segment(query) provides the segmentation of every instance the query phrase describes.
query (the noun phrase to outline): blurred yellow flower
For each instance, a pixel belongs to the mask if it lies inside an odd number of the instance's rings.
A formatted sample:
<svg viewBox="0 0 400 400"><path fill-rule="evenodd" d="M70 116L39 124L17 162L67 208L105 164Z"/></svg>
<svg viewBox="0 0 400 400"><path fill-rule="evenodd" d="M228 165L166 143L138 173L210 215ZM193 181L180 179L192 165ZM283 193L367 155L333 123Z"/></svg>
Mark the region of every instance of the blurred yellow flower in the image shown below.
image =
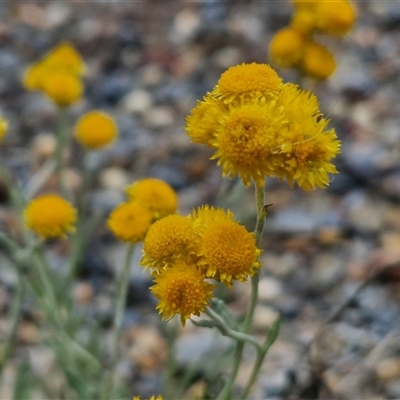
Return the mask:
<svg viewBox="0 0 400 400"><path fill-rule="evenodd" d="M315 1L293 0L294 5L296 10L293 18L291 22L292 27L304 33L310 34L314 31L330 35L345 35L353 26L356 19L356 12L349 0L321 0Z"/></svg>
<svg viewBox="0 0 400 400"><path fill-rule="evenodd" d="M296 30L290 27L287 27L277 31L271 40L269 48L269 53L272 63L282 67L293 67L297 65L301 59L304 49L305 37Z"/></svg>
<svg viewBox="0 0 400 400"><path fill-rule="evenodd" d="M130 201L121 204L112 211L107 221L108 226L115 236L122 241L126 242L135 243L142 240L146 234L151 224L152 216L148 209L140 204L139 203Z"/></svg>
<svg viewBox="0 0 400 400"><path fill-rule="evenodd" d="M50 74L44 79L43 84L43 89L44 93L58 105L61 106L68 106L78 101L82 97L83 87L81 80L75 75L65 72L59 72L57 71Z"/></svg>
<svg viewBox="0 0 400 400"><path fill-rule="evenodd" d="M144 256L142 258L141 265L157 270L160 270L171 265L178 258L188 258L193 255L196 243L196 237L191 219L187 217L175 214L160 219L151 226L144 240L143 247Z"/></svg>
<svg viewBox="0 0 400 400"><path fill-rule="evenodd" d="M0 142L1 142L8 129L9 125L7 121L0 117Z"/></svg>
<svg viewBox="0 0 400 400"><path fill-rule="evenodd" d="M176 213L178 202L178 198L174 189L167 183L165 181L153 178L146 178L133 183L125 189L129 199L140 203L152 212L154 220Z"/></svg>
<svg viewBox="0 0 400 400"><path fill-rule="evenodd" d="M45 86L45 82L49 76L55 73L61 73L73 75L78 79L84 74L86 68L80 54L76 50L72 44L68 42L63 42L51 50L40 60L28 67L23 76L23 84L26 89L31 90L44 90Z"/></svg>
<svg viewBox="0 0 400 400"><path fill-rule="evenodd" d="M211 94L224 102L228 104L236 100L242 100L248 98L268 98L272 97L279 91L282 81L274 69L266 64L252 63L250 64L242 64L231 67L222 74L216 86Z"/></svg>
<svg viewBox="0 0 400 400"><path fill-rule="evenodd" d="M66 237L66 233L75 231L74 224L77 219L77 213L75 209L68 201L57 195L51 194L40 196L32 200L25 208L24 215L26 227L34 231L39 235L45 238L58 237Z"/></svg>
<svg viewBox="0 0 400 400"><path fill-rule="evenodd" d="M303 56L301 66L301 70L303 74L312 78L319 80L323 80L328 78L335 72L336 68L336 63L333 54L329 51L327 47L320 44L312 40L306 41L303 51Z"/></svg>
<svg viewBox="0 0 400 400"><path fill-rule="evenodd" d="M80 143L83 146L88 149L93 150L104 147L112 143L118 135L118 129L113 119L106 113L98 111L92 111L85 114L77 121L74 132L76 138Z"/></svg>
<svg viewBox="0 0 400 400"><path fill-rule="evenodd" d="M62 42L49 51L49 53L44 57L43 61L48 69L59 70L64 70L73 74L80 76L85 73L86 67L84 62L80 54L70 42Z"/></svg>
<svg viewBox="0 0 400 400"><path fill-rule="evenodd" d="M225 213L223 209L205 208L204 207L193 213L195 221L197 219L204 224L200 234L199 247L197 253L199 260L197 263L198 267L204 272L206 277L213 278L229 286L231 285L233 279L241 281L245 281L248 277L253 276L261 265L258 259L261 251L256 247L253 234L249 232L241 225L233 219L233 214L229 211Z"/></svg>
<svg viewBox="0 0 400 400"><path fill-rule="evenodd" d="M176 260L172 266L163 270L159 273L155 275L155 283L150 289L159 301L157 308L163 319L169 319L176 315L180 315L181 322L184 327L187 319L194 315L199 316L212 297L212 292L215 286L206 281L204 276L195 265L182 260Z"/></svg>
<svg viewBox="0 0 400 400"><path fill-rule="evenodd" d="M316 28L322 33L330 35L345 35L353 26L356 19L356 14L355 10L349 1L345 0L338 0L334 1L321 1L318 5L316 12Z"/></svg>

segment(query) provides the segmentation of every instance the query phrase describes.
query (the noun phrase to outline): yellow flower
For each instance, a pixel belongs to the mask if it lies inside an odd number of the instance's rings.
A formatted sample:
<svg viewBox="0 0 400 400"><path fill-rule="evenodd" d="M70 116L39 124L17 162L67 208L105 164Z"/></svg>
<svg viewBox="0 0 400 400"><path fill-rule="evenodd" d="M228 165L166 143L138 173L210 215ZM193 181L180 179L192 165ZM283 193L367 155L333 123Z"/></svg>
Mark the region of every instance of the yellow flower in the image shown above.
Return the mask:
<svg viewBox="0 0 400 400"><path fill-rule="evenodd" d="M319 31L331 35L344 35L351 29L355 22L356 18L356 12L348 0L337 0L335 1L321 1L318 5L316 12L316 26Z"/></svg>
<svg viewBox="0 0 400 400"><path fill-rule="evenodd" d="M28 90L41 90L42 88L43 81L47 74L47 72L42 62L38 62L31 65L25 72L23 78L23 86Z"/></svg>
<svg viewBox="0 0 400 400"><path fill-rule="evenodd" d="M224 102L228 104L241 99L250 98L273 97L279 91L282 81L274 69L266 64L250 63L252 64L243 64L231 67L222 74L216 86L211 94Z"/></svg>
<svg viewBox="0 0 400 400"><path fill-rule="evenodd" d="M109 217L107 222L110 229L117 238L125 242L135 243L143 239L151 224L152 216L148 209L144 207L139 203L130 201L121 204L113 210Z"/></svg>
<svg viewBox="0 0 400 400"><path fill-rule="evenodd" d="M46 78L43 83L43 89L44 93L56 103L60 106L68 106L76 102L81 98L83 90L83 86L81 80L75 75L65 72L60 72L56 71L56 72L49 74Z"/></svg>
<svg viewBox="0 0 400 400"><path fill-rule="evenodd" d="M80 54L70 42L62 42L51 50L44 58L44 62L48 69L61 69L76 75L84 75L86 67Z"/></svg>
<svg viewBox="0 0 400 400"><path fill-rule="evenodd" d="M77 219L77 213L73 206L68 201L57 195L50 194L40 196L32 200L25 209L24 214L26 227L34 231L39 235L45 238L58 237L66 237L66 233L75 231L74 225Z"/></svg>
<svg viewBox="0 0 400 400"><path fill-rule="evenodd" d="M258 259L261 251L256 247L253 234L249 233L246 229L233 219L233 214L229 211L225 213L223 209L217 209L204 207L191 214L193 218L203 225L200 235L200 242L197 254L200 258L196 265L204 271L206 277L213 278L230 286L233 279L244 281L250 276L253 276L261 265Z"/></svg>
<svg viewBox="0 0 400 400"><path fill-rule="evenodd" d="M0 117L0 142L1 142L8 129L9 125L7 121Z"/></svg>
<svg viewBox="0 0 400 400"><path fill-rule="evenodd" d="M147 178L138 181L127 187L126 190L129 199L139 202L149 209L153 214L153 219L158 219L175 213L178 205L178 199L176 193L172 187L164 181L153 178Z"/></svg>
<svg viewBox="0 0 400 400"><path fill-rule="evenodd" d="M305 36L312 34L316 27L317 22L316 19L316 14L313 9L305 8L301 8L296 10L291 19L290 23L290 27L299 33Z"/></svg>
<svg viewBox="0 0 400 400"><path fill-rule="evenodd" d="M108 145L114 141L118 134L118 129L113 119L106 113L98 111L92 111L83 115L78 121L75 127L75 137L82 145L88 149L98 149Z"/></svg>
<svg viewBox="0 0 400 400"><path fill-rule="evenodd" d="M50 75L57 73L61 73L73 75L78 78L84 74L86 67L80 55L70 42L63 42L54 48L46 55L42 59L28 67L23 76L23 84L26 89L31 90L44 90L45 86L45 82Z"/></svg>
<svg viewBox="0 0 400 400"><path fill-rule="evenodd" d="M194 250L196 238L192 222L190 218L178 215L170 215L156 221L150 228L144 240L143 247L144 255L141 261L141 265L159 270L171 265L177 258L187 258L194 254Z"/></svg>
<svg viewBox="0 0 400 400"><path fill-rule="evenodd" d="M275 149L275 158L276 162L275 175L281 179L287 179L291 187L296 180L298 185L307 191L313 189L317 186L323 188L329 185L329 173L338 173L335 167L330 160L340 153L340 142L337 138L334 129L327 129L329 121L323 117L318 108L318 101L316 96L307 91L300 90L296 84L285 84L277 100L277 108L284 108L287 119L280 130L279 134L281 145Z"/></svg>
<svg viewBox="0 0 400 400"><path fill-rule="evenodd" d="M336 63L333 54L323 45L319 44L312 40L309 40L304 47L304 51L303 56L301 67L302 71L305 75L309 76L315 79L322 80L329 78L336 70Z"/></svg>
<svg viewBox="0 0 400 400"><path fill-rule="evenodd" d="M169 319L178 314L180 315L182 325L184 326L187 319L194 315L199 316L212 297L212 292L215 286L205 281L205 277L197 268L194 264L189 264L182 260L177 260L171 267L163 270L158 274L155 275L155 283L150 289L159 301L157 308L163 319Z"/></svg>
<svg viewBox="0 0 400 400"><path fill-rule="evenodd" d="M351 29L356 19L356 14L355 10L349 1L345 0L320 0L316 1L298 0L293 1L296 11L291 24L294 28L299 30L304 33L312 33L312 30L331 35L344 35Z"/></svg>
<svg viewBox="0 0 400 400"><path fill-rule="evenodd" d="M272 97L250 95L235 100L226 107L220 107L218 118L189 119L186 128L189 135L199 132L214 131L208 138L207 145L216 150L210 159L217 159L217 164L222 167L222 175L232 177L238 175L247 187L254 181L258 186L263 186L267 176L288 180L291 186L295 180L305 190L327 186L329 182L328 174L337 172L330 160L338 154L340 145L333 129L327 130L328 121L324 118L319 110L317 98L309 92L299 90L296 85L282 84ZM210 102L212 107L216 98L206 97L203 103ZM258 89L254 93L260 93Z"/></svg>
<svg viewBox="0 0 400 400"><path fill-rule="evenodd" d="M220 114L226 110L226 105L222 103L209 94L205 96L203 101L198 101L197 105L193 108L191 113L186 120L186 130L192 141L192 142L202 144L209 146L211 141L214 137L216 128L218 127Z"/></svg>
<svg viewBox="0 0 400 400"><path fill-rule="evenodd" d="M238 175L243 181L244 185L248 187L253 179L258 186L264 185L266 175L273 176L275 167L273 160L274 151L280 143L278 132L284 120L284 110L276 107L274 102L265 102L256 100L234 107L220 117L220 124L216 132L216 138L212 145L217 149L211 159L218 159L218 165L222 166L222 175L232 177Z"/></svg>
<svg viewBox="0 0 400 400"><path fill-rule="evenodd" d="M293 28L288 27L280 30L274 35L270 43L269 52L272 62L277 65L283 67L294 67L301 59L305 41L303 35Z"/></svg>
<svg viewBox="0 0 400 400"><path fill-rule="evenodd" d="M223 220L234 221L234 214L230 210L226 210L222 208L215 208L208 205L200 206L197 210L193 210L190 217L193 221L193 225L196 235L200 235L210 224Z"/></svg>

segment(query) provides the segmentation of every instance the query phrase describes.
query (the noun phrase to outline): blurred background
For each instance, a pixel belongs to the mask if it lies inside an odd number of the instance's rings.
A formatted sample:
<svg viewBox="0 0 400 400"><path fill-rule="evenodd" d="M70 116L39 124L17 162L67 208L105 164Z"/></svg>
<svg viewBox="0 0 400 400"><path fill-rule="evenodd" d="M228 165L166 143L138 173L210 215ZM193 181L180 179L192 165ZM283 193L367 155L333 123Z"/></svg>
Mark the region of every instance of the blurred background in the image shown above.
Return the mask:
<svg viewBox="0 0 400 400"><path fill-rule="evenodd" d="M362 1L353 2L358 14L356 25L345 37L322 38L335 55L338 68L333 76L323 83L304 78L301 85L317 94L323 110L342 141L342 153L335 161L340 174L333 176L329 188L308 193L272 179L267 180L266 199L270 206L264 237L262 259L264 263L254 330L263 336L279 312L282 316L282 330L266 361L255 391L255 399L400 399L400 3L395 1ZM121 137L112 148L91 154L91 167L96 176L91 198L91 207L108 212L126 198L123 189L134 180L151 176L166 180L178 191L182 215L205 203L232 209L249 230L254 229L253 194L234 181L223 181L214 161L208 161L212 153L190 142L184 130L186 116L201 97L213 88L222 72L241 62L268 62L268 46L274 32L288 24L293 12L292 3L283 0L181 1L80 1L0 2L0 113L11 124L2 144L1 159L24 186L54 150L54 128L58 109L39 92L26 92L21 83L25 69L62 41L71 41L87 63L84 99L71 108L71 124L84 112L97 108L109 112L117 121ZM140 256L137 252L124 322L124 344L127 349L118 369L134 393L148 396L159 392L167 344L159 327L155 302L148 290L150 282L137 266ZM98 231L87 250L84 266L73 294L78 306L94 318L103 321L105 343L113 310L111 278L121 267L125 246L116 242L104 226ZM39 346L36 322L28 305L18 335L18 352L4 372L1 398L7 399L15 374L15 365L28 358L39 376L50 373L51 353ZM201 382L207 372L209 351L227 344L208 330L199 330L189 323L179 334L176 350L183 369L200 362L192 383ZM0 327L6 323L6 312L11 300L12 277L7 268L0 268ZM244 311L249 293L248 284L237 284L228 296L230 307L238 314ZM72 187L80 186L81 149L74 143L67 175ZM0 218L2 229L12 225L5 187L0 187ZM48 251L56 265L62 265L66 244L55 244ZM250 351L237 382L245 381L254 356ZM278 70L285 81L298 79L292 70ZM55 183L48 180L47 190Z"/></svg>

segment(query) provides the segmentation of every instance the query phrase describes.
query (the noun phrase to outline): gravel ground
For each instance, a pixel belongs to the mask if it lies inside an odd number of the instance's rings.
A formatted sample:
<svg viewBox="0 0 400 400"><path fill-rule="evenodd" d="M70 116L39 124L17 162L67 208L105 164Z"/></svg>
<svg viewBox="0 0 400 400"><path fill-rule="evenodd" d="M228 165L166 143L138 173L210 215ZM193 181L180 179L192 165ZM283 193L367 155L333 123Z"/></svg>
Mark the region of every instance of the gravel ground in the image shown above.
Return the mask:
<svg viewBox="0 0 400 400"><path fill-rule="evenodd" d="M270 352L253 393L253 399L400 399L400 90L400 3L387 1L361 1L357 2L358 24L345 38L327 40L337 59L338 70L329 82L319 83L305 80L304 85L318 95L323 111L330 117L344 146L336 163L340 173L333 178L329 189L307 193L272 180L267 183L267 203L273 203L267 221L262 257L264 264L254 330L257 335L263 336L279 311L283 319L280 337ZM122 189L133 180L148 176L156 176L169 182L179 192L181 213L187 214L192 208L205 203L230 207L251 230L253 199L238 186L221 183L220 171L208 159L210 152L190 143L184 132L185 117L200 98L214 86L221 73L230 66L243 62L268 62L267 47L274 32L288 23L292 10L287 1L209 1L205 2L144 0L131 2L20 2L0 4L0 111L10 122L10 131L3 141L1 156L23 185L40 166L52 145L52 132L56 115L56 108L38 93L28 93L21 87L21 76L25 68L62 40L70 40L82 54L88 66L85 99L70 110L73 120L88 109L100 108L112 114L118 122L121 138L113 148L92 155L91 165L97 176L90 203L94 209L110 210L123 199ZM159 392L166 345L157 323L154 301L148 291L149 281L137 267L138 255L133 270L125 321L125 355L118 370L136 394L149 395ZM121 265L124 246L117 244L103 228L93 240L87 251L82 276L74 291L77 306L94 316L107 319L113 312L110 278ZM226 343L189 323L180 333L177 345L178 358L185 369L200 360L200 377L208 370L207 353ZM20 351L5 372L8 382L13 382L13 366L22 356L34 360L39 375L49 373L53 356L36 344L38 335L35 321L22 322L18 335ZM13 279L7 268L0 268L0 328L6 324ZM248 296L248 284L234 285L229 305L235 313L243 312ZM79 186L80 153L76 150L71 158L70 181ZM10 224L5 190L0 188L0 216L3 226ZM254 356L249 353L239 375L238 384L244 383ZM49 253L57 261L63 249L56 246ZM10 387L4 386L0 398L10 398ZM295 78L291 71L280 71L286 81Z"/></svg>

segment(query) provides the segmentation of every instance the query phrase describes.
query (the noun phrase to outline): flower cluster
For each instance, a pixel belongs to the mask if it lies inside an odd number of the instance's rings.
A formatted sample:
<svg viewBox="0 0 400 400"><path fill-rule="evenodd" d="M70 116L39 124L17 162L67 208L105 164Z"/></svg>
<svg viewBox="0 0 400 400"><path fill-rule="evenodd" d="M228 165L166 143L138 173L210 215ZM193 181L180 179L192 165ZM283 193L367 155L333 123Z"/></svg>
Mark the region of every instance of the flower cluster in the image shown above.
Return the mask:
<svg viewBox="0 0 400 400"><path fill-rule="evenodd" d="M354 24L356 17L355 11L351 4L348 0L339 0L335 1L325 0L318 0L314 1L304 0L293 0L295 11L289 26L278 31L271 40L269 51L272 62L278 66L297 69L304 75L320 80L326 79L334 73L336 66L334 57L327 47L319 43L315 39L315 34L338 35L345 35L351 28Z"/></svg>
<svg viewBox="0 0 400 400"><path fill-rule="evenodd" d="M188 216L172 215L163 218L154 223L149 229L143 244L144 255L140 264L151 269L155 284L150 288L159 301L157 307L164 320L180 314L182 326L191 315L199 315L212 297L212 292L215 285L209 282L211 278L230 287L233 280L244 281L255 274L261 265L258 259L261 252L255 245L254 236L235 220L232 212L207 206L203 206Z"/></svg>
<svg viewBox="0 0 400 400"><path fill-rule="evenodd" d="M134 243L141 241L146 234L151 224L160 218L167 215L175 213L177 208L177 195L170 185L160 179L148 178L138 181L126 188L128 200L117 207L112 211L108 219L108 225L113 234L120 240L125 242Z"/></svg>
<svg viewBox="0 0 400 400"><path fill-rule="evenodd" d="M83 90L82 77L85 71L85 65L80 55L70 42L63 42L54 48L40 60L29 67L25 73L23 82L26 89L31 90L39 90L43 92L59 106L67 106L73 104L81 98Z"/></svg>
<svg viewBox="0 0 400 400"><path fill-rule="evenodd" d="M35 197L26 207L24 213L26 227L32 230L41 237L46 238L66 237L67 233L75 231L74 223L77 221L77 211L68 201L58 195L52 194L48 194Z"/></svg>
<svg viewBox="0 0 400 400"><path fill-rule="evenodd" d="M307 191L318 187L326 187L329 183L329 174L338 172L330 160L339 153L340 143L337 139L334 129L328 129L328 121L321 113L316 96L309 92L302 90L296 85L289 83L284 84L275 71L269 65L252 63L233 66L223 73L213 91L205 95L203 101L199 101L186 120L186 130L193 142L205 145L216 151L212 156L222 168L222 175L232 177L238 175L248 187L253 180L260 187L264 185L266 176L277 177L281 180L286 179L292 187L294 182Z"/></svg>
<svg viewBox="0 0 400 400"><path fill-rule="evenodd" d="M157 396L154 395L152 396L147 400L163 400L163 396L161 395L159 395ZM134 395L133 400L141 400L141 396L135 396Z"/></svg>

